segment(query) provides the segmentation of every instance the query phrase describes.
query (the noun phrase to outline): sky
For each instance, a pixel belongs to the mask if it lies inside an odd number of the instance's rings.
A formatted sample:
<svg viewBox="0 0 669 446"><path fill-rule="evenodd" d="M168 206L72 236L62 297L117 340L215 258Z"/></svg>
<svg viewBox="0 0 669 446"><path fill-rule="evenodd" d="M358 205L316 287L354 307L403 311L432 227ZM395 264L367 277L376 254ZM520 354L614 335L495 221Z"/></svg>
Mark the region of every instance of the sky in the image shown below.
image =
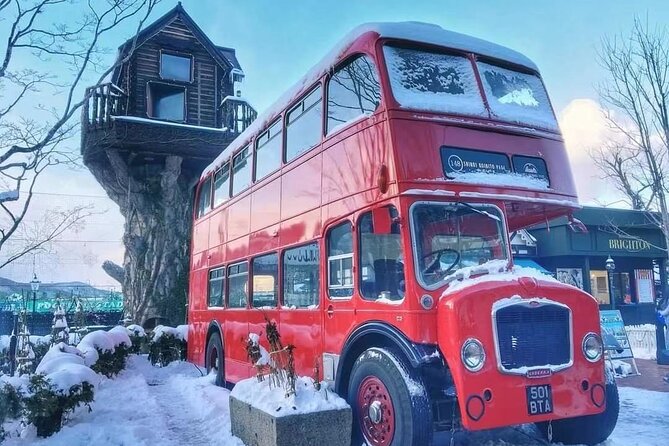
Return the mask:
<svg viewBox="0 0 669 446"><path fill-rule="evenodd" d="M599 177L588 156L588 150L599 145L608 132L598 104L597 85L607 77L597 61L597 53L602 37L628 33L636 16L655 24L669 24L669 2L662 0L563 1L559 2L517 0L513 2L479 0L475 2L408 0L341 0L329 2L304 0L182 0L183 6L215 44L235 48L246 77L242 86L243 94L260 113L320 60L343 35L361 23L377 21L419 21L435 23L447 29L486 39L524 53L538 65L555 109L569 154L580 200L584 204L613 204L619 199ZM79 232L66 234L49 252L35 256L35 271L44 282L78 280L102 287L120 287L99 268L106 258L122 264L123 252L123 219L116 207L85 168L74 169L58 167L40 180L34 206L28 218L37 219L46 208L90 204L96 212ZM32 256L0 270L0 276L28 282L34 269ZM107 37L109 48L115 48L129 37L130 28L126 27ZM175 5L175 1L163 0L152 16L155 20ZM70 143L77 149L77 138Z"/></svg>

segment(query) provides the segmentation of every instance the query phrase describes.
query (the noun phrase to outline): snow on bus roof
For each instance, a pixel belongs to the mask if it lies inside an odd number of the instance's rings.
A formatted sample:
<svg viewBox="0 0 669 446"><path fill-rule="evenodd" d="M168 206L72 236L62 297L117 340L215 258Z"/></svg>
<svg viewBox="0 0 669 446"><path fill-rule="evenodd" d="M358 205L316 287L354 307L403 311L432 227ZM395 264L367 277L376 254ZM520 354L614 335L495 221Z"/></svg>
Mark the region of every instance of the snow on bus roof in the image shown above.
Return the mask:
<svg viewBox="0 0 669 446"><path fill-rule="evenodd" d="M295 99L309 88L331 68L359 37L370 32L378 34L379 38L387 38L420 42L473 53L508 62L538 71L536 65L528 58L520 53L505 47L478 38L447 30L438 25L420 22L381 22L362 24L351 31L317 64L313 67L295 84L267 109L243 132L202 172L202 180L229 159L234 152L248 142L251 137L263 129L270 121L276 117Z"/></svg>

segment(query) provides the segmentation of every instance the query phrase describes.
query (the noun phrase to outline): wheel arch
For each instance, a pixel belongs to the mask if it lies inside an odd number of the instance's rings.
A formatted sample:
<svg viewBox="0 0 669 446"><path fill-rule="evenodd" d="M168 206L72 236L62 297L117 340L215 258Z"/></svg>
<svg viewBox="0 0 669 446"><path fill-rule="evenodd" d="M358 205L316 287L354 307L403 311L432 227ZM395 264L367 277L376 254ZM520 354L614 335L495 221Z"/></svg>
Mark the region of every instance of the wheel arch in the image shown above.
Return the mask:
<svg viewBox="0 0 669 446"><path fill-rule="evenodd" d="M221 348L225 351L223 331L221 325L217 320L212 320L209 324L205 340L205 353L212 334L217 333L221 340Z"/></svg>
<svg viewBox="0 0 669 446"><path fill-rule="evenodd" d="M335 391L340 395L346 395L348 391L348 386L351 370L356 359L367 349L373 347L387 347L396 349L406 358L412 367L416 368L432 364L443 364L440 354L434 355L438 350L437 345L415 343L410 340L397 328L387 322L379 321L369 321L355 328L348 337L341 352L337 369L335 381Z"/></svg>

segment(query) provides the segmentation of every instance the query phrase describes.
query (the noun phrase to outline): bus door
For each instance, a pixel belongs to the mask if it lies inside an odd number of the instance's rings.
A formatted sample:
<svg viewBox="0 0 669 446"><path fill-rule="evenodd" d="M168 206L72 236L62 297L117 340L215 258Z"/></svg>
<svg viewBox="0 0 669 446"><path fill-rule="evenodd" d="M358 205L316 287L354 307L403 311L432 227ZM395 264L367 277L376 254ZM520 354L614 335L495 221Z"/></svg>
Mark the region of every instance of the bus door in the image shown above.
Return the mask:
<svg viewBox="0 0 669 446"><path fill-rule="evenodd" d="M283 252L282 264L282 304L280 312L280 329L284 345L291 344L296 347L294 351L296 370L299 375L312 376L317 363L320 371L322 367L320 361L322 353L322 317L320 297L320 253L318 241L288 249Z"/></svg>
<svg viewBox="0 0 669 446"><path fill-rule="evenodd" d="M324 245L325 253L325 282L322 288L325 294L322 300L324 308L323 313L323 375L325 380L332 380L336 369L340 353L347 334L351 332L356 323L355 304L353 299L354 289L354 270L353 266L354 252L354 238L352 222L347 220L330 227L327 232Z"/></svg>

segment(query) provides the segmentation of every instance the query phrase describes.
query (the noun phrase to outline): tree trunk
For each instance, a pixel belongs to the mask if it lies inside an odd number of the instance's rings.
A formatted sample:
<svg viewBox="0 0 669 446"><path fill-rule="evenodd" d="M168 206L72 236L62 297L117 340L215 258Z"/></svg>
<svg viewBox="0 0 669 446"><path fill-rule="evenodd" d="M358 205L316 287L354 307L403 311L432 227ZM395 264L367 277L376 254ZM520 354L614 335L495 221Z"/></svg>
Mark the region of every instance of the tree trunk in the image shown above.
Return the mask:
<svg viewBox="0 0 669 446"><path fill-rule="evenodd" d="M134 165L132 155L125 159L113 150L107 150L106 155L86 164L113 201L119 205L121 213L126 219L123 240L125 246L123 288L125 314L136 323L147 325L158 323L168 323L174 325L184 323L187 299L192 199L190 186L197 178L197 173L182 169L183 158L176 156L166 156L161 164L147 164L145 160Z"/></svg>

